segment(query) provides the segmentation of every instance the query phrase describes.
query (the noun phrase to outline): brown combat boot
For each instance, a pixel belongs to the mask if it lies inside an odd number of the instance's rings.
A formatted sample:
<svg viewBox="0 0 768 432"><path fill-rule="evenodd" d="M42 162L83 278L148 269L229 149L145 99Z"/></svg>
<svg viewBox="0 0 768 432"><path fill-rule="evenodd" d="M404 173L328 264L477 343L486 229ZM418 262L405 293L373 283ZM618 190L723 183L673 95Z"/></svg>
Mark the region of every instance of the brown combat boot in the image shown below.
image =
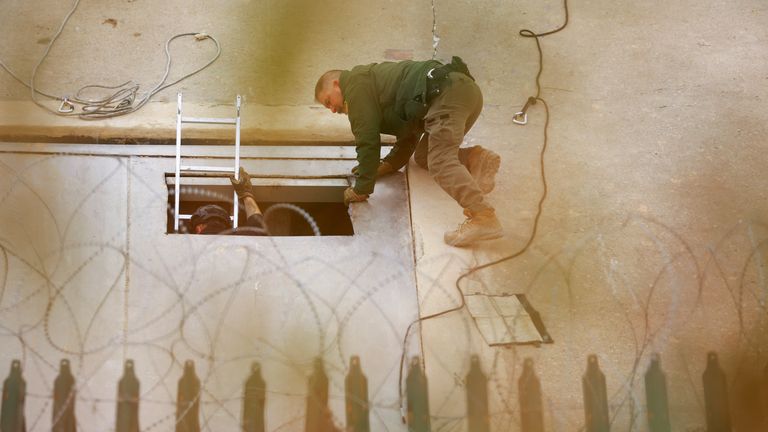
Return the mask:
<svg viewBox="0 0 768 432"><path fill-rule="evenodd" d="M467 158L467 168L483 194L488 194L495 188L495 177L500 167L501 159L497 153L486 149L481 146L473 146L470 151Z"/></svg>
<svg viewBox="0 0 768 432"><path fill-rule="evenodd" d="M445 232L444 237L445 243L452 246L461 247L470 245L481 240L487 240L499 238L503 235L503 229L495 214L495 210L491 208L475 212L472 212L467 209L463 210L467 218L456 230Z"/></svg>

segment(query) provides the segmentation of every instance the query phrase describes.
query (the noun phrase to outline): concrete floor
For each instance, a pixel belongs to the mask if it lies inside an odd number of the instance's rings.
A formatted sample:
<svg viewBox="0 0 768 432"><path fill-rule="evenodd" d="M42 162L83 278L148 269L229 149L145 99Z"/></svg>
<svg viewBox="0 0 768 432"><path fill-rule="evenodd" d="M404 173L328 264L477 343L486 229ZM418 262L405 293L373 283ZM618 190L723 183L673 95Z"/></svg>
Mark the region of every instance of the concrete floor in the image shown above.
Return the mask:
<svg viewBox="0 0 768 432"><path fill-rule="evenodd" d="M768 360L766 318L768 243L767 111L768 85L768 7L756 0L729 2L683 0L678 2L570 1L570 23L564 31L541 39L544 58L541 95L550 109L545 171L548 193L533 244L522 256L476 273L464 288L495 293L526 293L543 318L555 344L493 348L485 345L466 310L423 323L420 337L430 388L433 430L466 430L464 384L470 354L477 353L490 380L492 431L521 430L517 383L524 358L532 358L543 388L546 431L584 430L581 382L588 354L596 353L606 378L613 430L647 431L643 377L652 352L660 353L669 386L672 431L705 431L704 399L701 379L708 351L717 351L729 382L736 430L757 431L760 411L748 402ZM204 1L153 3L138 1L83 2L39 71L38 85L55 94L71 94L87 83L115 84L134 78L146 90L162 76L164 40L178 32L205 31L220 39L223 56L205 72L162 93L142 110L127 117L96 123L55 117L30 104L28 90L0 73L0 132L6 140L26 141L33 152L41 140L150 142L173 138L176 91L183 91L191 111L225 116L236 93L245 95L243 138L248 143L321 142L340 144L352 140L345 117L328 115L311 100L316 77L326 69L384 60L400 55L428 58L433 54L433 5L439 60L462 55L485 93L485 109L466 142L492 148L504 157L498 183L490 197L507 230L504 238L465 251L444 246L441 234L462 220L461 211L421 169L410 165L407 178L419 313L422 317L458 303L454 282L464 269L516 253L528 240L543 189L539 162L546 118L542 104L530 108L528 126L513 125L510 118L536 90L537 53L534 41L518 36L518 29L550 30L564 22L562 2L399 2L224 1L214 11ZM60 3L5 1L0 19L0 60L27 78L68 7ZM4 169L3 216L10 221L45 211L23 211L23 197L7 198L25 177ZM190 70L210 53L210 45L180 41L173 71ZM211 375L209 403L235 397L239 374ZM377 409L384 414L383 430L399 430L395 388L386 387ZM84 431L110 424L112 405L85 398L94 425L83 424ZM58 213L73 210L82 194L73 192L70 203L48 188L37 199ZM125 199L104 197L94 204L97 220L124 215ZM123 355L83 357L84 364L108 366L104 376L118 377ZM39 396L35 431L47 428L44 400L51 384L42 382L29 390ZM76 231L79 242L113 242L102 226L90 225ZM269 407L272 418L300 418L303 405L280 402ZM236 428L237 409L216 410L210 427ZM31 357L54 365L64 354L54 346L42 344ZM417 307L412 296L402 295L387 304L386 316ZM5 347L22 320L5 308L2 317ZM298 393L278 397L301 400L301 376L310 372L309 362L290 372ZM192 138L225 139L229 132L202 128L189 131ZM178 368L157 384L168 389L158 403L170 403ZM2 308L13 304L8 293L23 285L23 280L8 278ZM301 430L301 420L271 423L271 430ZM368 333L377 326L354 325L359 338L374 340ZM400 335L410 318L406 313L393 320ZM287 278L314 275L312 270L290 269ZM2 352L5 363L22 355L17 348ZM2 159L8 166L19 157L16 147ZM98 396L111 394L112 382L98 386ZM2 231L4 250L11 250L9 228ZM339 422L344 418L339 398L333 408ZM147 339L165 330L143 327ZM332 372L337 382L344 372L340 363ZM62 172L72 172L65 162L53 162ZM61 180L61 191L71 191L69 178ZM127 306L118 301L113 309L121 315ZM384 277L386 264L370 270ZM214 351L229 357L239 350ZM161 417L159 408L147 425Z"/></svg>

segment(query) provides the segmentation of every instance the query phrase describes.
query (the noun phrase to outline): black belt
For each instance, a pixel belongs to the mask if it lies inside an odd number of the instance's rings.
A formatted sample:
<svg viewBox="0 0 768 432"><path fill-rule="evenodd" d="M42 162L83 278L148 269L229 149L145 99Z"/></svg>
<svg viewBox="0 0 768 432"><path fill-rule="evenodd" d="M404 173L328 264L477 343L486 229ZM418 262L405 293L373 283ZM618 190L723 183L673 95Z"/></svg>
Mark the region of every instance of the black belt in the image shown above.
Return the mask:
<svg viewBox="0 0 768 432"><path fill-rule="evenodd" d="M448 69L446 64L442 66L430 69L427 73L426 90L427 103L429 104L433 100L441 93L442 87L447 81L448 73L452 72Z"/></svg>
<svg viewBox="0 0 768 432"><path fill-rule="evenodd" d="M447 82L448 75L452 72L458 72L463 74L474 80L472 76L469 72L468 68L461 58L453 55L451 63L430 69L427 73L427 84L426 88L427 92L427 103L429 103L441 93L443 85Z"/></svg>

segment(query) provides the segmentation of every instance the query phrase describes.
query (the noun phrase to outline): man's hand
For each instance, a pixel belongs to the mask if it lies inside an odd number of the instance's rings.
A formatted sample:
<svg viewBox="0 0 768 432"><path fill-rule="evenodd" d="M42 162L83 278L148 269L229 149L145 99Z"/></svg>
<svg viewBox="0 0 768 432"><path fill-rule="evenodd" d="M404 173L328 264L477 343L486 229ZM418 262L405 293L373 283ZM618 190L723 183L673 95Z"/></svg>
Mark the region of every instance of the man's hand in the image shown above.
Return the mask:
<svg viewBox="0 0 768 432"><path fill-rule="evenodd" d="M365 194L358 194L354 191L353 187L348 187L344 192L344 203L348 206L352 202L360 202L364 201L368 199L369 195Z"/></svg>
<svg viewBox="0 0 768 432"><path fill-rule="evenodd" d="M229 177L234 188L237 193L239 199L244 200L247 196L255 200L253 193L252 187L249 174L240 166L239 179L235 179L234 175Z"/></svg>
<svg viewBox="0 0 768 432"><path fill-rule="evenodd" d="M385 161L381 161L377 169L376 178L381 177L391 173L395 171L391 164ZM353 174L357 175L358 170L360 165L357 165L351 169Z"/></svg>

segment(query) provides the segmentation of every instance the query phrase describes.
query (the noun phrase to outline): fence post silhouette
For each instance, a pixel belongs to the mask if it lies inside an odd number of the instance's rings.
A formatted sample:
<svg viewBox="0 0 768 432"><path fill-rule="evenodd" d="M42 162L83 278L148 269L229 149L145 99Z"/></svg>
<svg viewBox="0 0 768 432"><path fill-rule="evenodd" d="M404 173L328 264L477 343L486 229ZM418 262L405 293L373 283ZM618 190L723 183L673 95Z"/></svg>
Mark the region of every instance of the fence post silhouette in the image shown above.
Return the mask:
<svg viewBox="0 0 768 432"><path fill-rule="evenodd" d="M200 432L199 417L199 405L201 394L201 386L199 378L196 376L194 362L191 360L187 360L184 365L183 373L178 383L176 418L175 432Z"/></svg>
<svg viewBox="0 0 768 432"><path fill-rule="evenodd" d="M306 417L305 432L324 432L333 430L332 420L330 411L328 407L328 378L325 371L322 358L317 357L314 362L313 372L308 381L308 391L306 405Z"/></svg>
<svg viewBox="0 0 768 432"><path fill-rule="evenodd" d="M266 395L266 384L262 377L260 365L258 362L253 362L251 366L251 373L245 383L244 389L242 423L242 430L245 432L265 432L265 419L264 415Z"/></svg>
<svg viewBox="0 0 768 432"><path fill-rule="evenodd" d="M116 425L116 432L139 432L139 404L140 384L135 374L133 359L125 361L123 376L118 383L117 400Z"/></svg>
<svg viewBox="0 0 768 432"><path fill-rule="evenodd" d="M530 358L525 358L523 365L523 370L518 382L518 388L521 412L521 424L522 432L543 432L543 408L541 387L540 382L535 373L533 366L533 360Z"/></svg>
<svg viewBox="0 0 768 432"><path fill-rule="evenodd" d="M427 378L423 372L419 357L414 357L411 362L411 367L406 379L407 409L407 423L409 432L431 432L431 423L429 411L428 388Z"/></svg>
<svg viewBox="0 0 768 432"><path fill-rule="evenodd" d="M76 393L75 379L71 372L70 363L66 358L60 361L60 369L59 374L54 382L52 425L52 432L76 432L76 427L75 407Z"/></svg>
<svg viewBox="0 0 768 432"><path fill-rule="evenodd" d="M22 376L21 362L16 359L12 361L10 372L3 384L2 397L2 407L0 410L0 431L5 432L25 432L26 428L24 412L24 408L26 392L26 383Z"/></svg>
<svg viewBox="0 0 768 432"><path fill-rule="evenodd" d="M767 362L764 368L761 383L761 407L763 425L763 430L768 430L768 364Z"/></svg>
<svg viewBox="0 0 768 432"><path fill-rule="evenodd" d="M607 396L606 379L599 367L597 356L593 354L588 356L588 365L586 373L582 380L583 390L586 428L586 432L608 432L610 429Z"/></svg>
<svg viewBox="0 0 768 432"><path fill-rule="evenodd" d="M359 356L352 356L350 362L350 368L345 380L345 396L346 418L347 431L352 432L370 432L368 397L368 385L366 376L362 372Z"/></svg>
<svg viewBox="0 0 768 432"><path fill-rule="evenodd" d="M706 413L707 432L731 432L731 423L727 383L724 371L720 367L717 354L714 352L709 352L707 358L707 366L702 376L703 381Z"/></svg>
<svg viewBox="0 0 768 432"><path fill-rule="evenodd" d="M468 428L468 432L490 432L490 428L487 385L487 378L481 369L478 355L472 355L470 361L470 369L466 377L466 394L467 406Z"/></svg>
<svg viewBox="0 0 768 432"><path fill-rule="evenodd" d="M645 375L646 403L647 403L647 415L650 432L671 432L669 416L668 397L665 373L661 369L659 353L653 353L651 357L651 363Z"/></svg>

